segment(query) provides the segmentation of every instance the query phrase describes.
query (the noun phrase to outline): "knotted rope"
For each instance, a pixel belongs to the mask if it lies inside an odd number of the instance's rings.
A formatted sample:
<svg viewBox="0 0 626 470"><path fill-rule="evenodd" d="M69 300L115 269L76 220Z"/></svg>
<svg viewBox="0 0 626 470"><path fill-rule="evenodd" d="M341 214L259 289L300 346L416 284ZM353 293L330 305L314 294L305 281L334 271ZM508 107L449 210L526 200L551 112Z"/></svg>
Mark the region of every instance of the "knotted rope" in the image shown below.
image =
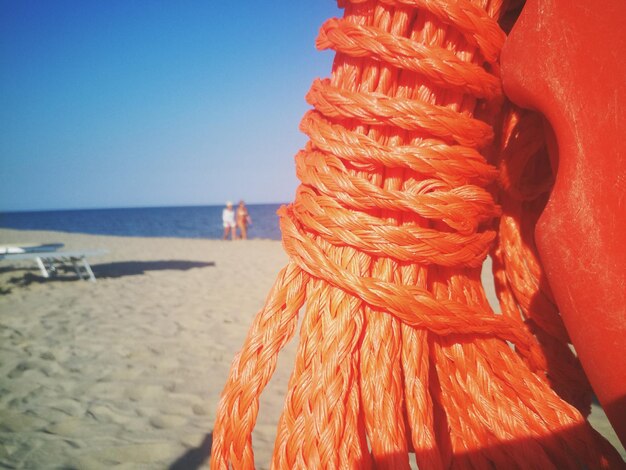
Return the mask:
<svg viewBox="0 0 626 470"><path fill-rule="evenodd" d="M590 427L579 411L567 402L566 386L581 375L573 355L566 356L569 365L564 374L555 373L554 362L568 341L556 310L534 311L527 299L538 280L536 268L521 273L507 253L522 254L520 231L500 229L494 254L503 314L495 314L489 306L480 279L480 268L497 236L495 220L502 212L491 194L498 171L482 155L498 152L525 155L513 129L520 121L507 116L504 130L492 127L502 106L497 59L505 36L496 20L504 10L501 0L401 0L359 1L345 2L345 18L328 20L321 29L317 47L337 50L331 78L315 81L306 99L315 109L306 114L300 126L311 140L295 159L300 184L294 203L279 210L284 247L290 257L254 321L240 353L235 358L217 411L211 460L212 468L254 468L251 434L258 414L260 395L275 370L278 353L296 332L299 311L306 303L296 361L278 427L272 468L375 468L408 469L411 451L420 469L465 468L602 468L619 464L619 458ZM514 226L515 217L506 198L502 223ZM519 175L524 171L501 171L505 175Z"/></svg>

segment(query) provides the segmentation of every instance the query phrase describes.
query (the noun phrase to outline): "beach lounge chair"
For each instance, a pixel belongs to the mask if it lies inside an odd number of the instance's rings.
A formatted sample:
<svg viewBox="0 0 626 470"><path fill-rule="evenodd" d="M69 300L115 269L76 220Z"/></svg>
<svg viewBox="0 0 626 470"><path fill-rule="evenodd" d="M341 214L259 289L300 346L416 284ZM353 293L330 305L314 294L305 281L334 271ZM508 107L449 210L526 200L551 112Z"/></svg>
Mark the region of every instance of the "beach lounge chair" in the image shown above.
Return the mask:
<svg viewBox="0 0 626 470"><path fill-rule="evenodd" d="M63 247L63 244L46 244L44 245L32 245L4 246L0 247L0 261L4 260L9 261L34 260L37 264L44 278L48 278L57 272L57 264L71 263L75 271L81 280L88 280L95 282L96 278L87 260L87 256L96 256L106 254L106 250L78 251L57 251L57 249Z"/></svg>
<svg viewBox="0 0 626 470"><path fill-rule="evenodd" d="M6 246L0 246L0 255L11 254L18 254L38 252L47 252L56 251L65 245L62 243L50 243L46 244L25 244Z"/></svg>

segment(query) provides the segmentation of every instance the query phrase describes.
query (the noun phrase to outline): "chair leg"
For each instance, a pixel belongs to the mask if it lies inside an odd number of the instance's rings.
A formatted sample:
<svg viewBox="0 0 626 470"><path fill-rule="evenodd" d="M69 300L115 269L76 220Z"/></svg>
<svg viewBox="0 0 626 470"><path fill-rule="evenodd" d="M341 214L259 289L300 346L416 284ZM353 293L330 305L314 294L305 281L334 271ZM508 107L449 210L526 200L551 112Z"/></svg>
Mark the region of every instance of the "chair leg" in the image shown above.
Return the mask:
<svg viewBox="0 0 626 470"><path fill-rule="evenodd" d="M90 266L85 257L83 257L82 260L82 262L86 272L87 272L89 276L89 280L92 282L96 282L96 279L94 274Z"/></svg>
<svg viewBox="0 0 626 470"><path fill-rule="evenodd" d="M84 276L82 272L81 271L80 267L77 262L77 259L75 258L71 258L71 261L75 271L81 280L85 279L84 278Z"/></svg>
<svg viewBox="0 0 626 470"><path fill-rule="evenodd" d="M40 257L37 257L36 260L38 266L40 270L43 277L45 278L49 278L49 274L46 268L44 263Z"/></svg>

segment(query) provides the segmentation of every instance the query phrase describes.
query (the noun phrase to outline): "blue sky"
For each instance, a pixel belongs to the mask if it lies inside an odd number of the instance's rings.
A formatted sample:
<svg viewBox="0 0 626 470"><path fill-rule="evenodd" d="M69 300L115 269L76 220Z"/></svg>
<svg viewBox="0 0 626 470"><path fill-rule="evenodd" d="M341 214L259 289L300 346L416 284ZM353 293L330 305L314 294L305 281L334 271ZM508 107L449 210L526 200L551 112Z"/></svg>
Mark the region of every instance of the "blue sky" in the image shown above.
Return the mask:
<svg viewBox="0 0 626 470"><path fill-rule="evenodd" d="M292 157L307 139L298 130L299 120L308 107L303 98L314 77L329 75L334 53L315 51L314 41L321 23L327 18L341 14L332 0L291 0L219 2L209 1L61 1L0 0L0 210L17 210L168 205L222 204L225 199L245 199L251 203L291 201L297 182Z"/></svg>

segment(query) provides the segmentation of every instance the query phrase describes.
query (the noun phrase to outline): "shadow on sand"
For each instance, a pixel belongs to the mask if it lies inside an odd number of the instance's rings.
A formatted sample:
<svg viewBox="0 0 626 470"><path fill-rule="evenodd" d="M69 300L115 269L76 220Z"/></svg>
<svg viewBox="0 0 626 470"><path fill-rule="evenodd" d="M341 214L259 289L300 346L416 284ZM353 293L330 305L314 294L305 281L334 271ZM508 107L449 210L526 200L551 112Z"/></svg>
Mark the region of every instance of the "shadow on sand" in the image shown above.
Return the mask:
<svg viewBox="0 0 626 470"><path fill-rule="evenodd" d="M205 438L199 447L190 449L169 466L169 470L196 470L206 463L211 454L212 442L212 431L205 436Z"/></svg>
<svg viewBox="0 0 626 470"><path fill-rule="evenodd" d="M183 260L156 260L154 261L128 261L97 264L90 265L97 279L116 278L125 276L142 275L149 271L176 270L181 271L185 271L196 268L214 267L216 262L202 262ZM65 265L57 267L56 273L49 278L45 278L39 274L39 269L33 268L3 267L1 272L16 271L24 271L24 275L11 277L8 282L14 285L25 286L35 283L58 282L77 281L79 279L72 267ZM4 292L0 290L0 293L10 293L10 288Z"/></svg>
<svg viewBox="0 0 626 470"><path fill-rule="evenodd" d="M451 453L451 443L447 435L441 436L441 445L448 450L443 458L444 468L479 468L500 469L511 468L512 462L527 464L536 468L597 468L626 469L623 456L586 423L557 430L549 434L532 438L522 438L490 444L485 444L482 448L471 451ZM196 470L206 466L211 455L213 437L210 431L200 446L189 450L169 466L169 470ZM379 462L383 468L394 468L398 461L405 461L406 455L389 454L382 457L383 462ZM419 452L419 457L425 461L441 461L440 449L427 449ZM596 449L583 447L572 453L581 438L585 436L595 441ZM358 468L371 468L373 463L367 454ZM569 449L563 448L565 441L570 445ZM604 457L595 452L600 449ZM414 455L410 455L409 459L414 460Z"/></svg>
<svg viewBox="0 0 626 470"><path fill-rule="evenodd" d="M116 278L125 276L145 274L146 271L175 270L185 271L196 268L210 267L215 266L215 262L202 262L182 260L159 260L155 261L131 261L115 262L92 265L92 270L97 278Z"/></svg>

